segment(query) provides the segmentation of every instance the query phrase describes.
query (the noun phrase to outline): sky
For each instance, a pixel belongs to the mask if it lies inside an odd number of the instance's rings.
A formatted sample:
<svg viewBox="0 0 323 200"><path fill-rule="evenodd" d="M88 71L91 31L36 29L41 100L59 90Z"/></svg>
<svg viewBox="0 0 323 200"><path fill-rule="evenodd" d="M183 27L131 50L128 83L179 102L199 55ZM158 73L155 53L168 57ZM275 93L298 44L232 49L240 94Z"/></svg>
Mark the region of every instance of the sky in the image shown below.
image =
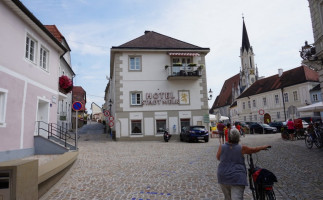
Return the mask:
<svg viewBox="0 0 323 200"><path fill-rule="evenodd" d="M110 63L110 49L114 46L118 46L143 35L145 30L149 30L205 48L211 48L206 57L207 87L213 91L213 99L208 102L211 107L215 99L219 94L225 80L239 73L241 65L240 54L240 49L242 42L242 15L244 18L250 42L255 54L255 62L258 68L259 76L267 77L278 73L279 67L285 71L300 66L302 61L298 53L306 40L310 45L314 42L310 14L307 0L198 0L67 0L20 0L44 25L56 25L67 41L71 49L72 68L76 75L74 79L74 85L83 87L87 93L87 109L90 114L92 101L101 107L104 103L104 92L108 82Z"/></svg>

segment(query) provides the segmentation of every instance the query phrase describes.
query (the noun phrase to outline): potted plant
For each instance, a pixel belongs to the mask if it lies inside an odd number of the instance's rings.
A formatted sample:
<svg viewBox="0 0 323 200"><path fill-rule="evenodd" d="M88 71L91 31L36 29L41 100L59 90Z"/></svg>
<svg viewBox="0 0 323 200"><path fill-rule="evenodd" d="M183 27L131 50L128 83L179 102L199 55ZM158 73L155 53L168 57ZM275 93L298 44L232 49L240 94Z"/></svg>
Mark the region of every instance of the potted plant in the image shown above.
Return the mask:
<svg viewBox="0 0 323 200"><path fill-rule="evenodd" d="M204 65L202 64L197 68L200 70L202 70L204 67Z"/></svg>
<svg viewBox="0 0 323 200"><path fill-rule="evenodd" d="M193 67L194 67L198 64L193 63L189 63L188 66Z"/></svg>
<svg viewBox="0 0 323 200"><path fill-rule="evenodd" d="M59 89L61 92L66 94L72 91L73 87L73 83L71 79L68 77L64 75L62 75L59 79Z"/></svg>

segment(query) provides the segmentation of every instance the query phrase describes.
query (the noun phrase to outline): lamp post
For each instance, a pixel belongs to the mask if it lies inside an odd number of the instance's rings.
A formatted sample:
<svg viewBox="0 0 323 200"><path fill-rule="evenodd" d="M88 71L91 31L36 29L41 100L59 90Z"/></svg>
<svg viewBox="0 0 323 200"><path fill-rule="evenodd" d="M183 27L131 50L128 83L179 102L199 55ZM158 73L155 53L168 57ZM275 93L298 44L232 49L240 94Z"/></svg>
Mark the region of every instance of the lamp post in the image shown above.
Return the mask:
<svg viewBox="0 0 323 200"><path fill-rule="evenodd" d="M113 103L111 99L109 99L109 106L110 116L112 116L111 110L112 104ZM112 139L112 130L110 124L110 118L109 120L109 123L110 135Z"/></svg>

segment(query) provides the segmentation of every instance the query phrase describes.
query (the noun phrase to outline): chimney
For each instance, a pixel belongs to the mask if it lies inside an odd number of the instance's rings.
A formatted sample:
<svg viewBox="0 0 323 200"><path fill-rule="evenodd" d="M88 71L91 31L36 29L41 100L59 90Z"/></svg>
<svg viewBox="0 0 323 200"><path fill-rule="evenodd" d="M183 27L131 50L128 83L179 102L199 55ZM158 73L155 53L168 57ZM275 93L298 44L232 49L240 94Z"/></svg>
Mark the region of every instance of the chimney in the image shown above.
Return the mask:
<svg viewBox="0 0 323 200"><path fill-rule="evenodd" d="M278 76L281 77L283 73L283 69L279 68L278 71Z"/></svg>
<svg viewBox="0 0 323 200"><path fill-rule="evenodd" d="M143 33L146 34L152 32L147 30Z"/></svg>

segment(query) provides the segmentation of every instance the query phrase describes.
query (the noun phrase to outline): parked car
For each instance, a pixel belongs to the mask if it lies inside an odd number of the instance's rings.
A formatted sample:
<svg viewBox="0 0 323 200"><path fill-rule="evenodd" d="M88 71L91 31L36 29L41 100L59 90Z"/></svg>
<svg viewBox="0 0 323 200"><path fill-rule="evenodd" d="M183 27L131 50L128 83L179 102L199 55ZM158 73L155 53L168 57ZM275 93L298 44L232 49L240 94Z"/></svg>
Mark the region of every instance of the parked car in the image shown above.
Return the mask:
<svg viewBox="0 0 323 200"><path fill-rule="evenodd" d="M203 140L206 142L210 141L209 140L209 133L206 129L205 126L190 126L182 128L182 130L180 134L180 141L186 141L190 142L194 141Z"/></svg>
<svg viewBox="0 0 323 200"><path fill-rule="evenodd" d="M277 132L281 132L281 128L282 129L284 125L283 122L273 122L269 123L269 126L278 128L277 129Z"/></svg>
<svg viewBox="0 0 323 200"><path fill-rule="evenodd" d="M276 127L272 127L267 124L253 123L255 124L250 125L250 132L251 134L258 133L277 133L277 129Z"/></svg>
<svg viewBox="0 0 323 200"><path fill-rule="evenodd" d="M301 119L308 123L315 123L316 122L321 123L321 119L322 120L320 116L314 116L312 117L302 117L298 118Z"/></svg>

